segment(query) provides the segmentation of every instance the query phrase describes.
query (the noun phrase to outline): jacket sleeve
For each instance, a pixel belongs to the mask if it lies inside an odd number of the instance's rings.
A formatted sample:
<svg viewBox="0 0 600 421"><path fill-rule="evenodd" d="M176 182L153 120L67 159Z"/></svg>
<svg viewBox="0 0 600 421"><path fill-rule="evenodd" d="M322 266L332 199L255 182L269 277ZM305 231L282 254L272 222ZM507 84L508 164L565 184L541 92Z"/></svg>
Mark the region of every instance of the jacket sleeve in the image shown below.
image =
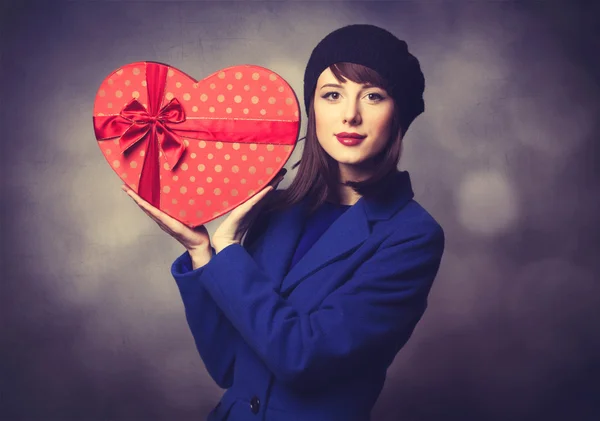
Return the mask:
<svg viewBox="0 0 600 421"><path fill-rule="evenodd" d="M186 252L176 259L171 268L171 272L177 283L184 305L186 318L198 351L209 374L220 387L225 389L231 387L233 380L233 373L235 358L236 343L239 339L239 334L214 301L199 279L206 266L192 270L190 254ZM215 253L213 248L213 257Z"/></svg>
<svg viewBox="0 0 600 421"><path fill-rule="evenodd" d="M408 339L427 306L427 297L440 263L444 247L444 232L438 224L414 222L409 234L391 235L370 259L364 262L342 286L325 298L317 309L310 313L300 313L276 292L268 278L243 247L235 243L221 250L198 276L197 280L204 286L247 343L265 363L280 382L296 388L314 388L340 379L352 372L377 368L387 368L398 351Z"/></svg>

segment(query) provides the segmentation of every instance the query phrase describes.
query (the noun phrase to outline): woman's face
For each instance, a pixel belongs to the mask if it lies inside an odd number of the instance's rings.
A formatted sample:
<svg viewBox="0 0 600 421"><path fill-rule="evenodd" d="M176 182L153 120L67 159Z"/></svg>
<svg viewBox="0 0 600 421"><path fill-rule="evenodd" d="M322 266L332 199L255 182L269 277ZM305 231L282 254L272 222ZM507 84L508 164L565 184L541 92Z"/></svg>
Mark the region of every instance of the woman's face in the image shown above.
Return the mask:
<svg viewBox="0 0 600 421"><path fill-rule="evenodd" d="M348 177L365 175L364 170L370 165L369 159L381 152L390 138L394 108L394 102L384 89L374 86L356 83L348 79L344 83L340 83L328 67L318 78L314 99L314 106L316 126L316 132L319 143L328 154L339 163L341 175Z"/></svg>

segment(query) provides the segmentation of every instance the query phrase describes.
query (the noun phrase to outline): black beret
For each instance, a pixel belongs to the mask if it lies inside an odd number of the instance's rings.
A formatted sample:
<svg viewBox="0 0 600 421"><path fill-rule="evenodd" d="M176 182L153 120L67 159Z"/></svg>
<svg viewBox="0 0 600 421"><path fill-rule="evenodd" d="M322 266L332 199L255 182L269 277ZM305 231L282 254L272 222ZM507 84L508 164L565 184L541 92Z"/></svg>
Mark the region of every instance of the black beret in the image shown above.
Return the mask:
<svg viewBox="0 0 600 421"><path fill-rule="evenodd" d="M363 65L376 71L389 82L389 93L401 109L401 125L404 132L415 118L424 111L424 105L423 94L425 86L425 80L418 60L408 50L407 43L399 39L388 31L377 26L364 24L356 24L340 28L332 32L322 39L314 49L309 59L304 76L304 100L307 113L309 108L309 103L314 94L318 78L323 71L333 64L343 62L353 63Z"/></svg>

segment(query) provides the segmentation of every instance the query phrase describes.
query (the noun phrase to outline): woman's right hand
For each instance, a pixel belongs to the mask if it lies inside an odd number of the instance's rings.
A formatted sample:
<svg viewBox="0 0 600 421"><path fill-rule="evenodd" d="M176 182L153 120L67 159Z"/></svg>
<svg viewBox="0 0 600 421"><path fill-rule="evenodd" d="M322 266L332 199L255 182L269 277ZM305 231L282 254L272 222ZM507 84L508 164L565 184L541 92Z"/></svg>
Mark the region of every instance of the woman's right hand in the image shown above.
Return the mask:
<svg viewBox="0 0 600 421"><path fill-rule="evenodd" d="M173 218L157 208L153 206L143 199L130 188L126 185L122 185L122 190L126 192L146 214L156 222L160 228L171 236L185 247L193 258L199 254L205 254L208 250L208 260L212 254L210 239L208 232L205 226L201 225L195 228L191 228Z"/></svg>

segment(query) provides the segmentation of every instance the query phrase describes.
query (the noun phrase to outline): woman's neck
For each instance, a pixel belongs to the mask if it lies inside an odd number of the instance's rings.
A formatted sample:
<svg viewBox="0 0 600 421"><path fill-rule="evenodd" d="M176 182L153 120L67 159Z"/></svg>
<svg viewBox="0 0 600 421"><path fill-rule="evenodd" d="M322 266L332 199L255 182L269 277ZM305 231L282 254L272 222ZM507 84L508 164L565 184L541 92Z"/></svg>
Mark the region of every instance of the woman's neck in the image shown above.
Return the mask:
<svg viewBox="0 0 600 421"><path fill-rule="evenodd" d="M339 196L339 204L346 205L354 205L362 196L355 192L350 186L340 185Z"/></svg>
<svg viewBox="0 0 600 421"><path fill-rule="evenodd" d="M344 184L347 181L362 181L369 178L373 173L373 168L367 168L366 162L361 166L354 166L339 164L339 174L338 195L340 204L349 205L355 204L362 196L356 192L353 188Z"/></svg>

